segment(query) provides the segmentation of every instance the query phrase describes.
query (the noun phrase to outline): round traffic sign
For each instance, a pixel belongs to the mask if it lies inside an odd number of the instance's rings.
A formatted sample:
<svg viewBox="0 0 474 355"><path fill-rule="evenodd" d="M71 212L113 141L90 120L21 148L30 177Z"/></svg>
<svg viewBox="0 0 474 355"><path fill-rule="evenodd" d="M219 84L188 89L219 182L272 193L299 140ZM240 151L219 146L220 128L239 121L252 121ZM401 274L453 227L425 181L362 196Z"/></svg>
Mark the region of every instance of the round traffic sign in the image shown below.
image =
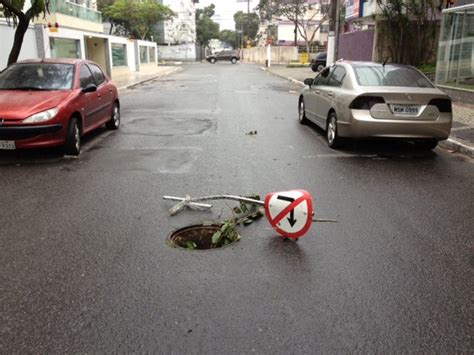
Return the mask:
<svg viewBox="0 0 474 355"><path fill-rule="evenodd" d="M306 190L293 190L289 191L271 193L266 196L264 206L267 219L275 230L282 236L294 239L302 237L309 229L312 223L313 208L311 195Z"/></svg>

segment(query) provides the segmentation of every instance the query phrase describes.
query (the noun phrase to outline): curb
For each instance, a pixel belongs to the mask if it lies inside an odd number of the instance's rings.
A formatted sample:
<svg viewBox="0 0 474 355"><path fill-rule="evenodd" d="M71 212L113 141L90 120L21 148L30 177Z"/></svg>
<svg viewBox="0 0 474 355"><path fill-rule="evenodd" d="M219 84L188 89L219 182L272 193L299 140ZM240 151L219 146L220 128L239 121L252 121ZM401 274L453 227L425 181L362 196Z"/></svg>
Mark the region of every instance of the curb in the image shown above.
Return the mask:
<svg viewBox="0 0 474 355"><path fill-rule="evenodd" d="M452 138L448 138L447 140L439 142L439 146L443 148L448 150L452 150L468 156L469 157L474 158L474 146L469 145L459 140ZM291 77L287 77L283 75L275 73L268 69L264 67L260 67L260 69L278 77L282 78L289 81L302 86L306 86L304 83Z"/></svg>
<svg viewBox="0 0 474 355"><path fill-rule="evenodd" d="M275 76L282 78L299 85L304 86L306 85L302 82L298 80L291 77L287 77L283 75L279 74L276 73L271 71L264 67L260 67L260 69L269 73Z"/></svg>
<svg viewBox="0 0 474 355"><path fill-rule="evenodd" d="M439 146L445 149L452 150L459 153L466 155L472 158L474 158L474 147L467 144L456 139L450 138L448 138L448 139L439 143Z"/></svg>
<svg viewBox="0 0 474 355"><path fill-rule="evenodd" d="M142 80L129 84L126 85L118 88L118 91L123 91L125 90L144 83L155 79L159 77L163 77L174 73L182 70L182 68L180 67L174 67L176 68L172 68L172 70L165 72L159 73L157 74Z"/></svg>

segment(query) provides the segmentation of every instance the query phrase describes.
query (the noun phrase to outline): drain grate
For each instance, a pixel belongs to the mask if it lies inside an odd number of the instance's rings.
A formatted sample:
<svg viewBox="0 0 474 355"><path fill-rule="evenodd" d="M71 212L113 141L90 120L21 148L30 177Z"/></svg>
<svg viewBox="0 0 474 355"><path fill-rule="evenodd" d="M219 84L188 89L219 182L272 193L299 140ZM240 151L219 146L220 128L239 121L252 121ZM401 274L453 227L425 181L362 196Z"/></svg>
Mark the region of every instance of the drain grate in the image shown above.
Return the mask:
<svg viewBox="0 0 474 355"><path fill-rule="evenodd" d="M220 248L224 246L234 243L226 239L221 239L218 243L212 244L212 236L222 228L218 225L192 225L177 230L172 233L171 234L168 239L168 243L175 247L193 250L193 249L200 250Z"/></svg>

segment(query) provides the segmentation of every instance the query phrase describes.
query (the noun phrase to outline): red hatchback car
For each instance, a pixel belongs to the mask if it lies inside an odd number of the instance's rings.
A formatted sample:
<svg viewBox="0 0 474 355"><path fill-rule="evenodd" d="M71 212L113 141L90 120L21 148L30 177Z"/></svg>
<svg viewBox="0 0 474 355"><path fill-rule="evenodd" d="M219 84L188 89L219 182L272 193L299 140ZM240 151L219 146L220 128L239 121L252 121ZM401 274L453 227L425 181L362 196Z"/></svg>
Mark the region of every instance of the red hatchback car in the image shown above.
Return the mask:
<svg viewBox="0 0 474 355"><path fill-rule="evenodd" d="M22 61L11 65L0 73L0 149L11 150L15 149L60 146L64 146L64 152L68 155L79 155L81 147L81 136L86 133L105 124L108 129L117 129L120 124L120 107L117 89L96 63L90 61L75 59L39 59Z"/></svg>

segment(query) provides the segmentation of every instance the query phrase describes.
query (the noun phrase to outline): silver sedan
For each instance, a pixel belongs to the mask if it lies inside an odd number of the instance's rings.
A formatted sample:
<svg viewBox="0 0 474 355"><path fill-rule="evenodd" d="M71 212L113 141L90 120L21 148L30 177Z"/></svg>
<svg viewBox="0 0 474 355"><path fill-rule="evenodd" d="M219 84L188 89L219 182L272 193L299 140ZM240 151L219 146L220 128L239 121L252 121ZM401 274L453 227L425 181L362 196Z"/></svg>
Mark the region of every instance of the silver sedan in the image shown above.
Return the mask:
<svg viewBox="0 0 474 355"><path fill-rule="evenodd" d="M305 80L306 87L301 91L299 98L299 120L302 124L311 121L326 130L328 145L336 149L344 138L365 138L376 137L399 138L412 140L423 149L434 149L439 140L448 139L452 124L452 108L449 96L434 86L429 79L416 69L406 65L384 64L368 62L353 62L343 61L326 68L313 79L311 78Z"/></svg>

